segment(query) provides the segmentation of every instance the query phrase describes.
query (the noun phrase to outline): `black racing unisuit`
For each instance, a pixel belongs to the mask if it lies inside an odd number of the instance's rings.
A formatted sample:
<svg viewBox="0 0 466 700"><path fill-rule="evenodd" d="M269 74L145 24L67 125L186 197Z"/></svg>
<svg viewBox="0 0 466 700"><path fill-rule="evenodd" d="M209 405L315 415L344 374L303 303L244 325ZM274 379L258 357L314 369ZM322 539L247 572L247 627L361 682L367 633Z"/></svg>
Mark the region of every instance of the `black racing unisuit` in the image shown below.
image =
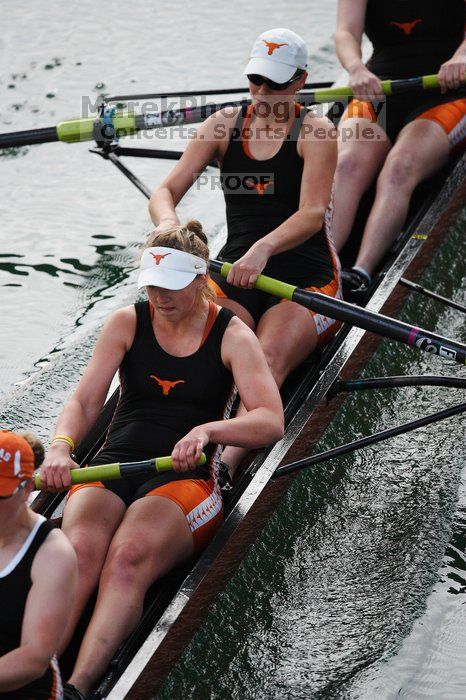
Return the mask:
<svg viewBox="0 0 466 700"><path fill-rule="evenodd" d="M251 109L243 108L239 115L221 166L222 185L225 197L228 234L227 241L219 255L222 260L234 262L244 255L253 244L279 226L299 209L300 194L303 169L303 160L298 153L297 144L303 120L307 113L305 109L296 108L296 115L290 131L276 154L269 159L257 160L252 157L247 146ZM288 251L271 256L263 272L268 275L302 287L314 286L322 287L332 281L335 274L334 261L329 243L326 223L322 228L303 243ZM222 284L221 279L215 281Z"/></svg>
<svg viewBox="0 0 466 700"><path fill-rule="evenodd" d="M41 516L30 533L20 550L13 560L0 574L0 599L2 603L2 609L0 621L0 657L20 646L22 625L27 599L32 585L31 570L35 558L41 546L54 526L52 521L46 520ZM1 698L30 700L32 697L36 700L49 700L58 697L57 693L61 684L57 663L54 658L42 677L17 690L0 693Z"/></svg>
<svg viewBox="0 0 466 700"><path fill-rule="evenodd" d="M233 379L231 371L223 364L221 356L221 344L224 333L233 315L228 309L221 309L215 319L209 333L197 351L187 357L179 357L169 354L159 344L153 331L150 302L135 303L137 322L135 335L132 345L125 355L120 368L120 399L104 445L91 464L104 464L123 461L138 461L161 455L170 454L177 441L197 425L226 417L232 393ZM216 445L210 444L204 448L207 458L206 467L198 467L195 471L179 473L171 471L159 474L152 478L145 476L129 477L121 482L105 482L106 487L113 491L127 487L136 493L140 487L150 482L152 488L178 479L209 479L211 475L210 468Z"/></svg>

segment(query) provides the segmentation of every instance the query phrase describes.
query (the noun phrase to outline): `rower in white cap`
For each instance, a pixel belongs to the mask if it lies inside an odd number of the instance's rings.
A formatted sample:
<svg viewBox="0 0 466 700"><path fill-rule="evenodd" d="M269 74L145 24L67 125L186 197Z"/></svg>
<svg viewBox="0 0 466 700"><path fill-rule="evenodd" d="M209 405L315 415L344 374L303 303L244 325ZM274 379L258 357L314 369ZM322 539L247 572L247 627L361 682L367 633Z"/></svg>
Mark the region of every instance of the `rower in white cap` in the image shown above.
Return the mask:
<svg viewBox="0 0 466 700"><path fill-rule="evenodd" d="M307 50L303 39L290 29L276 28L262 33L255 41L244 72L248 77L252 103L247 108L217 112L203 123L178 163L150 199L150 213L159 231L179 223L175 208L199 175L212 160L219 160L226 207L228 234L227 241L218 257L233 264L227 280L215 274L210 274L219 304L231 309L257 333L276 382L280 387L288 374L303 361L318 344L326 342L339 326L333 320L305 309L290 301L285 301L253 289L255 281L260 273L333 296L340 296L339 265L331 237L331 196L337 149L333 127L328 120L304 109L295 101L296 93L304 86L307 75ZM245 452L228 447L223 458L233 471Z"/></svg>

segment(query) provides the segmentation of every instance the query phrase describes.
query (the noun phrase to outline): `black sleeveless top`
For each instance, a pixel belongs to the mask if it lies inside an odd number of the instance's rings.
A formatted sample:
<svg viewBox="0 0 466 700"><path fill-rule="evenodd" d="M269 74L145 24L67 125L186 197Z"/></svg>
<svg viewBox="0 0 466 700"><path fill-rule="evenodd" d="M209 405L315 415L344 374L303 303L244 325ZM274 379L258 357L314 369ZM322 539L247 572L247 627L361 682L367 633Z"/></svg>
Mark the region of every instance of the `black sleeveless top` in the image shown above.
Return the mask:
<svg viewBox="0 0 466 700"><path fill-rule="evenodd" d="M221 346L224 333L234 313L225 308L220 309L207 337L197 351L187 357L177 357L169 354L158 343L153 330L150 303L146 301L135 304L137 323L133 344L125 355L120 368L120 387L121 395L104 446L92 463L101 464L124 461L138 461L153 457L170 455L176 442L197 425L227 417L234 397L232 372L222 363ZM199 478L208 479L210 475L210 462L217 446L210 444L203 449L208 458L207 466L195 469Z"/></svg>
<svg viewBox="0 0 466 700"><path fill-rule="evenodd" d="M221 182L225 198L228 233L227 241L219 256L223 261L234 262L247 252L254 243L280 225L299 209L300 192L303 169L303 160L297 152L297 144L303 120L307 113L305 109L298 110L290 131L278 152L271 158L264 160L256 160L248 153L247 140L248 123L252 112L246 106L239 114L226 152L221 165ZM312 270L313 283L322 287L334 278L334 259L331 252L328 237L331 220L329 214L322 229L313 235L308 240L291 250L271 256L263 273L295 285L306 286Z"/></svg>
<svg viewBox="0 0 466 700"><path fill-rule="evenodd" d="M367 65L369 69L382 79L390 79L405 78L437 73L441 65L452 56L463 40L466 17L465 0L368 0L365 21L365 32L373 44L374 49L373 54Z"/></svg>
<svg viewBox="0 0 466 700"><path fill-rule="evenodd" d="M20 646L22 625L27 598L32 585L31 570L35 557L53 527L52 521L44 520L38 525L36 524L16 556L0 573L0 598L1 602L0 623L0 657ZM55 659L43 677L18 690L0 693L0 697L38 699L56 697L57 685L61 687L61 681L57 679L58 669Z"/></svg>

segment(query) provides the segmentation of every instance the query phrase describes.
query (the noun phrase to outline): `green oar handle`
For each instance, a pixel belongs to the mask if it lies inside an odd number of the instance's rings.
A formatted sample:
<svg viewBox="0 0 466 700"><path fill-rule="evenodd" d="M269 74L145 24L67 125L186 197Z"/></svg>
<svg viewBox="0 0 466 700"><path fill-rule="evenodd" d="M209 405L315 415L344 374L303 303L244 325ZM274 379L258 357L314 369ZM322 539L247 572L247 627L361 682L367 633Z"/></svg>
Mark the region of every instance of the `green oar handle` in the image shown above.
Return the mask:
<svg viewBox="0 0 466 700"><path fill-rule="evenodd" d="M103 465L99 465L70 470L71 478L73 484L78 484L123 478L127 476L133 476L153 471L161 473L172 469L172 460L171 456L166 456L137 462L125 463L115 463ZM35 485L36 489L41 489L41 481L38 473L35 477ZM203 452L197 466L200 466L206 463L206 456Z"/></svg>
<svg viewBox="0 0 466 700"><path fill-rule="evenodd" d="M254 286L255 288L268 293L288 300L292 300L293 295L297 287L263 275L259 275ZM226 278L233 264L227 262L211 261L209 263L209 267L212 271L216 272Z"/></svg>
<svg viewBox="0 0 466 700"><path fill-rule="evenodd" d="M411 91L417 89L433 89L439 87L439 82L438 75L433 75L421 76L413 78L397 80L385 80L381 81L382 90L385 95L393 95ZM320 89L313 92L311 97L318 103L325 103L340 98L353 96L353 90L347 86L324 89Z"/></svg>

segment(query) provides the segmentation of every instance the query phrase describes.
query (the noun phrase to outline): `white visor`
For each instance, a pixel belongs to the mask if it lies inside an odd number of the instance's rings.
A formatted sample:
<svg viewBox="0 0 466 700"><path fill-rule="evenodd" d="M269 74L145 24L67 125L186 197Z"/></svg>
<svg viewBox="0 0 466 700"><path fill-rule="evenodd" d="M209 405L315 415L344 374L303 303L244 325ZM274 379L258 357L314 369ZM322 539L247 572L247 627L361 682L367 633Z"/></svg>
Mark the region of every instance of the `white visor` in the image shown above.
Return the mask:
<svg viewBox="0 0 466 700"><path fill-rule="evenodd" d="M138 289L147 286L153 286L173 290L180 290L187 286L200 274L206 274L207 270L206 261L199 257L177 249L158 246L145 249L142 255L138 284Z"/></svg>

